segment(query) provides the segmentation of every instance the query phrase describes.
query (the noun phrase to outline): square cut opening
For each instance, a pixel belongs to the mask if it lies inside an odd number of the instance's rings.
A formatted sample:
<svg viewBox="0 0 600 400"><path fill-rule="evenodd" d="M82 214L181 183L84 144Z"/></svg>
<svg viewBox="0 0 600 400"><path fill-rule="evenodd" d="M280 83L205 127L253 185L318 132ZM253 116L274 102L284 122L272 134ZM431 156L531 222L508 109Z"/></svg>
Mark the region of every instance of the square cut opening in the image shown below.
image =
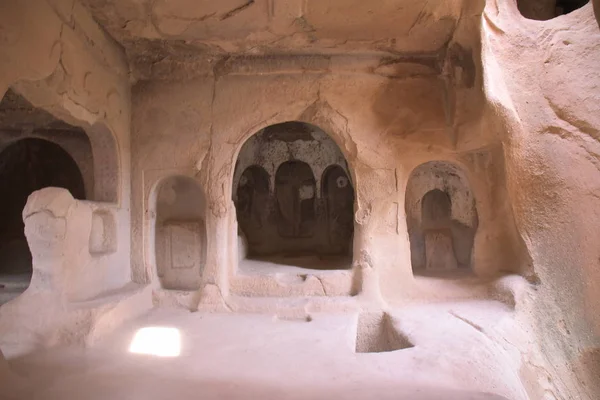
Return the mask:
<svg viewBox="0 0 600 400"><path fill-rule="evenodd" d="M364 312L359 315L357 324L355 353L375 353L395 351L414 347L414 345L406 336L406 335L395 327L393 319L388 313L382 312Z"/></svg>

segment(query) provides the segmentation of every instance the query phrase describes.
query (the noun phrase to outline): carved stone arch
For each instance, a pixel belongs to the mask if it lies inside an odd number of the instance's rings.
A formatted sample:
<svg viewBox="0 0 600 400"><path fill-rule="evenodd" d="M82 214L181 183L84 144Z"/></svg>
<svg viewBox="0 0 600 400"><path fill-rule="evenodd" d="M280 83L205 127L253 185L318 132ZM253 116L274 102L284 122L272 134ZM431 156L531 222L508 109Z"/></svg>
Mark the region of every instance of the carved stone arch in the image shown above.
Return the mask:
<svg viewBox="0 0 600 400"><path fill-rule="evenodd" d="M14 141L0 149L0 222L0 275L5 278L10 276L16 288L23 290L27 287L32 271L32 257L27 240L24 233L23 210L30 195L34 192L47 187L57 187L67 189L75 199L85 199L86 195L83 177L76 163L68 152L60 146L50 141L38 138L29 137ZM18 291L12 290L4 293L0 285L0 304L4 301L9 300L11 294L18 295Z"/></svg>
<svg viewBox="0 0 600 400"><path fill-rule="evenodd" d="M328 136L335 142L344 156L348 167L347 169L353 182L356 182L356 178L353 164L358 154L358 149L356 144L352 138L349 131L347 118L334 109L328 102L319 100L314 102L307 108L303 112L299 117L298 120L317 126L325 132L327 132Z"/></svg>
<svg viewBox="0 0 600 400"><path fill-rule="evenodd" d="M269 175L264 168L258 165L251 165L245 169L236 185L236 190L234 200L236 206L238 223L241 230L249 237L255 238L264 227L268 224L269 208L269 200L272 194Z"/></svg>
<svg viewBox="0 0 600 400"><path fill-rule="evenodd" d="M275 196L277 207L278 222L277 227L278 232L281 237L292 238L313 237L316 223L315 197L316 195L316 180L309 164L305 162L297 160L290 160L280 164L276 172L275 179Z"/></svg>
<svg viewBox="0 0 600 400"><path fill-rule="evenodd" d="M326 211L325 216L327 223L327 231L329 244L332 248L337 249L342 253L350 253L352 240L354 219L353 217L354 193L354 189L351 181L346 172L341 166L335 164L329 166L323 173L321 194Z"/></svg>
<svg viewBox="0 0 600 400"><path fill-rule="evenodd" d="M446 161L430 161L416 167L410 174L406 189L405 205L411 250L411 260L414 271L428 268L437 269L470 268L475 237L479 222L474 195L466 174L460 166Z"/></svg>
<svg viewBox="0 0 600 400"><path fill-rule="evenodd" d="M352 181L346 158L336 142L322 129L310 123L299 121L288 121L264 127L246 140L238 154L233 175L232 195L236 208L238 227L248 246L248 255L252 257L270 257L283 254L295 257L301 255L319 256L323 255L346 256L350 253L353 229L354 189L351 183L346 189L352 192L347 198L349 204L341 203L344 209L346 232L334 240L328 229L337 227L336 223L328 225L331 219L327 217L328 209L336 216L337 211L331 211L335 201L328 204L322 193L324 187L323 178L329 176L324 172L336 165L339 176L348 183ZM256 181L255 177L251 178L247 175L257 167L261 167L261 176L270 178L269 183L270 192L268 198L259 200L261 212L249 212L249 205L256 202L249 199L259 194L254 188L246 193L242 188L248 180ZM340 245L342 236L346 242Z"/></svg>
<svg viewBox="0 0 600 400"><path fill-rule="evenodd" d="M0 105L2 116L0 123L0 144L27 137L37 137L54 142L69 152L80 168L86 183L86 196L89 200L101 202L119 203L119 193L121 188L119 160L120 155L116 139L111 130L105 123L97 122L91 125L86 121L79 120L57 105L37 107L20 92L9 89L5 94ZM33 85L16 85L27 94L37 98L40 94Z"/></svg>
<svg viewBox="0 0 600 400"><path fill-rule="evenodd" d="M206 263L207 242L206 221L205 217L206 203L205 195L199 183L192 178L181 175L174 175L164 178L156 184L152 200L155 203L153 207L156 215L154 223L154 245L156 272L160 286L165 289L184 290L196 290L201 286L203 269Z"/></svg>

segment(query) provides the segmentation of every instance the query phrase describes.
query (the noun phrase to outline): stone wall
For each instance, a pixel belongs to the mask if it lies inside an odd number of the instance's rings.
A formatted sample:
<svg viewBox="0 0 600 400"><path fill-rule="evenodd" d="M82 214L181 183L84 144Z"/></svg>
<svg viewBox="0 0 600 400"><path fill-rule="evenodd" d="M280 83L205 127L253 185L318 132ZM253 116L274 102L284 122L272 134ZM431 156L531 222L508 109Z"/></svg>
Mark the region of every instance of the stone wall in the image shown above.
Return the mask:
<svg viewBox="0 0 600 400"><path fill-rule="evenodd" d="M243 146L255 133L275 124L296 121L314 125L327 134L339 148L355 191L351 287L339 292L393 306L427 296L415 280L411 266L410 219L417 220L421 194L413 196L411 173L429 162L455 164L460 183L430 187L461 186L464 208L449 215L475 231L469 261L475 277L488 278L511 272L525 276L533 289L517 303L512 292L517 317L533 325L537 342L515 345L523 361L522 379L535 399L535 388L550 386L555 397L567 398L573 392L592 399L600 350L599 184L600 105L597 101L600 32L590 3L566 15L540 22L524 19L514 1L489 0L481 16L482 0L463 7L446 2L430 9L443 34L437 36L419 9L410 9L420 41L409 34L414 25L398 23L391 9L375 10L383 33L403 27L402 40L377 43L376 51L391 50L384 60L373 48L373 41L345 43L341 40L359 30L342 19L329 20L317 0L305 12L318 29L316 34L278 8L273 28L286 37L276 45L296 47L293 34L301 32L306 44L330 38L350 55L296 55L284 53L235 55L233 50L252 50L274 40L270 35L247 40L248 33L267 31L269 14L253 9L246 15L249 25L233 25L226 7L214 6L235 41L214 40L206 27L219 23L211 17L187 20L186 7L174 10L163 1L154 11L159 23L151 30L144 10L132 8L137 19L118 21L130 33L137 32L146 44L157 38L207 40L207 47L228 44L233 53L217 62L206 57L186 64L185 56L171 63L168 56L142 66L143 56L133 60L139 80L129 95L129 68L123 51L97 24L82 3L68 0L1 1L0 95L10 89L53 116L87 132L94 160L94 202L79 202L58 191L46 191L44 208L59 214L25 213L34 229L27 234L60 244L41 249L36 258L41 273L48 267L54 280L37 279L28 295L0 310L0 330L20 342L14 323L18 317L39 325L27 331L32 335L57 315L65 315L64 302L84 301L126 285L130 280L159 289L186 291L186 307L195 310L202 301L231 310L218 301L230 298L229 285L239 271L238 224L233 200L237 183L235 166ZM185 238L184 258L171 256L164 271L159 260L168 253L165 237ZM161 185L174 177L192 184L193 197L185 189L173 195ZM299 296L326 292L323 280L306 278L312 288L295 292ZM48 298L53 298L46 320L27 319ZM176 215L180 201L190 206L189 214ZM191 275L168 275L183 266ZM541 353L547 359L538 364L530 360ZM65 259L58 254L63 247L70 251ZM546 383L527 381L532 375ZM357 7L371 7L365 2L356 2ZM73 243L64 242L68 231ZM74 243L85 249L77 254Z"/></svg>
<svg viewBox="0 0 600 400"><path fill-rule="evenodd" d="M570 14L542 22L522 18L514 2L492 1L487 4L484 16L483 32L484 88L487 100L485 126L504 135L508 200L512 203L517 231L526 247L527 256L534 272L533 281L539 283L534 297L522 310L524 317L534 322L536 337L548 364L541 371L535 364L528 367L542 377L553 376L553 393L556 398L571 398L575 392L579 398L597 398L600 337L600 318L597 311L600 304L600 254L598 225L600 221L600 163L600 103L594 100L600 87L600 78L596 71L600 61L600 33L590 3Z"/></svg>
<svg viewBox="0 0 600 400"><path fill-rule="evenodd" d="M120 287L130 280L129 259L129 99L128 67L123 52L103 31L94 21L86 8L77 1L55 1L35 0L30 2L6 1L0 5L0 24L3 30L3 44L0 48L0 93L4 94L9 87L35 107L50 113L57 119L84 130L88 135L94 159L94 199L111 203L107 205L115 219L114 237L107 241L119 244L103 254L97 268L101 270L101 279L92 282L84 289L80 288L80 297L92 297L108 289Z"/></svg>
<svg viewBox="0 0 600 400"><path fill-rule="evenodd" d="M413 66L408 62L399 77L380 76L369 68L344 64L348 59L330 59L322 68L307 72L303 69L291 70L285 58L230 60L226 72L181 82L168 80L142 81L135 86L133 96L133 205L132 270L137 282L151 282L155 272L152 226L152 194L161 179L174 173L195 179L206 193L207 259L203 274L203 288L217 284L220 294L227 296L228 283L237 272L238 252L237 224L234 205L235 165L244 143L261 129L278 123L298 121L314 125L329 135L344 155L356 194L354 215L353 272L361 293L394 302L411 295L414 290L405 210L405 193L411 170L431 160L453 162L462 167L471 185L480 221L473 247L473 270L482 276L507 271L525 272L527 268L520 260L521 243L515 232L510 203L505 203L506 194L503 150L497 133L485 130L477 121L480 115L475 106L481 100L480 75L465 78L465 57L475 57L476 48L455 55L451 92L442 80L431 74L405 74ZM458 96L465 102L452 107Z"/></svg>

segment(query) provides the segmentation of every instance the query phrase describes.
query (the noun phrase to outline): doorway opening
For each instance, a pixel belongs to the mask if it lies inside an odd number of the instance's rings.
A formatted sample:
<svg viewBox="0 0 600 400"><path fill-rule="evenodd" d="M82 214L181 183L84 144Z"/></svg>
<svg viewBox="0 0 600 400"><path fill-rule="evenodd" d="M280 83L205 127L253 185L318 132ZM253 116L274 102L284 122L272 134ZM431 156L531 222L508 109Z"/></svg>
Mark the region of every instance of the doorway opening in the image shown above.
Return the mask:
<svg viewBox="0 0 600 400"><path fill-rule="evenodd" d="M29 285L32 273L32 258L25 235L22 213L29 196L32 192L47 187L58 187L67 189L75 199L88 199L93 192L94 178L94 167L90 141L85 131L57 119L50 114L33 106L14 92L9 90L0 103L0 194L0 282L0 305L21 294Z"/></svg>
<svg viewBox="0 0 600 400"><path fill-rule="evenodd" d="M66 151L56 144L40 139L22 139L8 146L0 152L0 191L2 195L0 199L0 244L0 303L4 303L19 294L27 288L31 279L32 269L32 258L24 232L24 224L22 214L29 195L34 191L47 187L59 187L68 189L75 199L85 199L85 189L82 175L76 163Z"/></svg>
<svg viewBox="0 0 600 400"><path fill-rule="evenodd" d="M234 174L233 195L240 235L243 239L238 242L244 247L241 253L240 268L244 273L270 273L288 271L293 267L318 270L350 269L352 257L354 191L346 159L337 145L328 135L316 126L300 122L287 122L270 126L258 132L244 143L238 157Z"/></svg>

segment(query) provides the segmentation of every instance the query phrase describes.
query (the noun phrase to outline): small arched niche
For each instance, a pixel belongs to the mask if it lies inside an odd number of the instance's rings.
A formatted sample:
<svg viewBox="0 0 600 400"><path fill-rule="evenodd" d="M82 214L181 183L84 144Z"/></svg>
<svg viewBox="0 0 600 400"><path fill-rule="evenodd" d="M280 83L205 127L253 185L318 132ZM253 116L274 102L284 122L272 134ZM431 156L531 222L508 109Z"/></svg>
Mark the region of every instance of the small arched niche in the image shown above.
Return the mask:
<svg viewBox="0 0 600 400"><path fill-rule="evenodd" d="M236 198L237 199L236 206L238 222L251 237L257 236L262 228L267 216L268 208L267 208L270 190L269 174L260 166L256 165L252 165L243 172L240 178L237 189Z"/></svg>
<svg viewBox="0 0 600 400"><path fill-rule="evenodd" d="M316 220L315 200L316 192L316 182L311 168L308 163L296 160L290 160L281 164L277 170L275 177L275 197L277 208L277 226L279 236L283 238L309 238L315 236Z"/></svg>
<svg viewBox="0 0 600 400"><path fill-rule="evenodd" d="M193 178L182 176L173 176L163 180L157 187L156 201L155 244L157 274L162 288L177 290L197 290L201 284L202 274L206 259L205 197L201 187Z"/></svg>
<svg viewBox="0 0 600 400"><path fill-rule="evenodd" d="M245 239L238 241L248 247L242 253L248 257L240 262L240 268L266 268L265 273L275 270L269 268L280 266L293 266L315 269L350 269L352 253L354 191L345 157L335 142L318 127L303 122L287 122L270 126L260 131L248 139L241 148L234 171L233 196L240 233Z"/></svg>
<svg viewBox="0 0 600 400"><path fill-rule="evenodd" d="M522 16L528 19L537 20L549 20L562 15L568 14L586 5L590 0L517 0L517 6Z"/></svg>
<svg viewBox="0 0 600 400"><path fill-rule="evenodd" d="M409 178L406 191L406 211L411 253L412 268L415 273L424 272L463 270L471 269L472 254L475 235L478 225L478 219L475 200L466 176L460 167L448 162L433 161L421 165L414 169Z"/></svg>
<svg viewBox="0 0 600 400"><path fill-rule="evenodd" d="M354 191L349 178L345 170L338 165L331 165L324 171L322 181L322 197L324 198L325 216L327 224L327 228L329 249L335 253L346 254L350 254L354 223L353 217L354 201Z"/></svg>
<svg viewBox="0 0 600 400"><path fill-rule="evenodd" d="M0 150L0 221L0 304L14 298L28 287L32 272L32 258L24 232L22 213L30 193L46 187L60 187L69 190L75 199L86 199L86 192L82 174L76 162L61 146L45 140L34 138L25 138L12 143Z"/></svg>

